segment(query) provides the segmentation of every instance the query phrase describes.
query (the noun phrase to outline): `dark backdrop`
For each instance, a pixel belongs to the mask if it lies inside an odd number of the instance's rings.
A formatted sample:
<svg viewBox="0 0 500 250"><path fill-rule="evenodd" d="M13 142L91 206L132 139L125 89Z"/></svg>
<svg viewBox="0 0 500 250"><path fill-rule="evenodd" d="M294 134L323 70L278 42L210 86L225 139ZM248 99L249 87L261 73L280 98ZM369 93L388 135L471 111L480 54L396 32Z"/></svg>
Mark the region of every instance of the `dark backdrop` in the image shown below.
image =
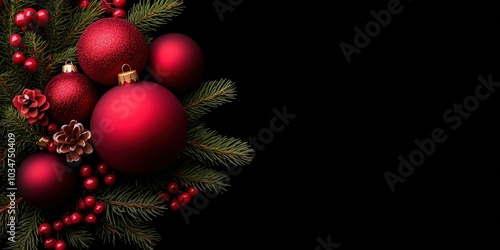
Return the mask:
<svg viewBox="0 0 500 250"><path fill-rule="evenodd" d="M408 0L400 2L401 9L358 54L353 54L349 64L339 46L342 41L354 46L355 27L362 29L375 18L369 13L388 9L396 1L336 1L325 4L302 1L211 1L186 1L186 10L160 33L179 32L189 35L199 43L205 53L207 66L206 80L228 77L237 82L239 96L237 101L220 109L208 117L209 124L229 135L244 138L256 135L263 129L268 128L275 109L297 115L263 150L259 150L255 161L232 180L232 186L226 194L215 199L186 225L179 214L170 214L158 223L164 239L159 249L238 249L242 248L321 249L321 241L340 244L339 249L412 249L444 248L499 249L499 219L499 97L498 91L485 98L454 131L451 127L456 123L443 121L443 115L456 104L473 104L479 76L499 81L499 10L486 0L473 3L438 3L434 1ZM399 155L407 159L410 153L418 148L414 141L430 138L435 128L442 128L447 137L403 182L396 184L392 193L383 174L389 171L398 174ZM225 13L222 22L213 6L214 2L240 4Z"/></svg>

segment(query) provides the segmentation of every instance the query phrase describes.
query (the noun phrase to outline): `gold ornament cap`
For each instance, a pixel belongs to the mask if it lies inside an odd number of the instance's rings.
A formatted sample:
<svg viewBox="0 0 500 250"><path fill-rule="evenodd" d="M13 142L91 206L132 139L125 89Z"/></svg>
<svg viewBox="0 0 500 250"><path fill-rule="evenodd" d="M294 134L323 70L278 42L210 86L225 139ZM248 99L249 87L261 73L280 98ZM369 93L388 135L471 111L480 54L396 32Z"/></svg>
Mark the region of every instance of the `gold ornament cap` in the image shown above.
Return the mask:
<svg viewBox="0 0 500 250"><path fill-rule="evenodd" d="M125 85L132 84L138 81L139 79L139 77L136 70L132 70L130 65L129 64L126 64L122 65L122 73L119 73L118 76L118 84L122 86ZM124 71L124 67L128 65L129 71Z"/></svg>
<svg viewBox="0 0 500 250"><path fill-rule="evenodd" d="M42 136L38 141L36 144L41 148L45 148L48 144L49 142L49 138L46 136Z"/></svg>
<svg viewBox="0 0 500 250"><path fill-rule="evenodd" d="M74 65L73 65L72 61L68 60L64 63L66 64L62 66L62 72L65 73L70 73L72 72L77 73L78 71L76 66Z"/></svg>

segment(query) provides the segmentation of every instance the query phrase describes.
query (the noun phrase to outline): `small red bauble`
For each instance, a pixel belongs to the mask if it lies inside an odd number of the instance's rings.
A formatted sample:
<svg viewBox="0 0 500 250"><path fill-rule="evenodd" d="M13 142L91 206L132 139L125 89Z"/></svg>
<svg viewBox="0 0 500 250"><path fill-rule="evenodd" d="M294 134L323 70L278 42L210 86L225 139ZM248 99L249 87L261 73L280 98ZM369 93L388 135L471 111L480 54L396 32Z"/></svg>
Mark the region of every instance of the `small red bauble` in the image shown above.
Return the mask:
<svg viewBox="0 0 500 250"><path fill-rule="evenodd" d="M177 191L179 190L179 187L177 183L175 182L170 182L167 186L167 190L170 194L174 194L178 192Z"/></svg>
<svg viewBox="0 0 500 250"><path fill-rule="evenodd" d="M104 177L104 182L107 186L111 186L115 184L116 182L116 175L112 174L109 174Z"/></svg>
<svg viewBox="0 0 500 250"><path fill-rule="evenodd" d="M10 46L15 47L19 47L22 43L23 40L21 35L17 34L12 34L9 39L9 42Z"/></svg>
<svg viewBox="0 0 500 250"><path fill-rule="evenodd" d="M71 219L69 214L67 213L66 213L61 216L62 223L63 221L64 226L69 227L72 225Z"/></svg>
<svg viewBox="0 0 500 250"><path fill-rule="evenodd" d="M56 154L44 152L40 152L28 156L20 165L17 175L17 185L19 193L25 202L38 208L47 209L55 208L59 206L71 197L76 187L76 177L72 169L66 166L59 156Z"/></svg>
<svg viewBox="0 0 500 250"><path fill-rule="evenodd" d="M83 220L83 219L82 215L78 212L75 212L70 215L71 223L74 225L80 224Z"/></svg>
<svg viewBox="0 0 500 250"><path fill-rule="evenodd" d="M53 134L59 130L59 128L57 124L53 123L49 123L47 126L47 131L49 134Z"/></svg>
<svg viewBox="0 0 500 250"><path fill-rule="evenodd" d="M23 52L19 51L16 51L13 56L13 62L17 65L24 65L24 63L26 60L26 58Z"/></svg>
<svg viewBox="0 0 500 250"><path fill-rule="evenodd" d="M88 0L81 0L81 1L78 6L79 8L86 9L89 7L90 3L90 1Z"/></svg>
<svg viewBox="0 0 500 250"><path fill-rule="evenodd" d="M86 28L80 37L77 46L77 57L81 67L88 77L97 82L106 85L117 85L117 74L121 73L123 64L128 64L140 74L143 70L147 62L148 52L146 41L139 29L135 26L126 20L117 18L103 18L93 23Z"/></svg>
<svg viewBox="0 0 500 250"><path fill-rule="evenodd" d="M97 169L100 174L105 175L107 174L109 170L108 166L104 163L100 163L99 165L98 163Z"/></svg>
<svg viewBox="0 0 500 250"><path fill-rule="evenodd" d="M64 226L63 222L61 220L57 220L55 221L54 221L53 225L53 229L57 232L58 232L62 230L63 230Z"/></svg>
<svg viewBox="0 0 500 250"><path fill-rule="evenodd" d="M159 196L164 202L168 202L170 199L170 195L168 193L164 192L163 192L159 194Z"/></svg>
<svg viewBox="0 0 500 250"><path fill-rule="evenodd" d="M45 89L44 93L51 107L48 111L48 113L53 119L61 124L67 124L72 120L76 120L79 122L84 122L90 117L98 98L97 91L92 83L85 75L74 72L66 72L57 75L50 80ZM67 64L64 66L72 66ZM76 67L72 69L76 71Z"/></svg>
<svg viewBox="0 0 500 250"><path fill-rule="evenodd" d="M181 205L188 205L190 203L191 199L191 197L189 193L185 192L185 193L180 194L178 198L178 200Z"/></svg>
<svg viewBox="0 0 500 250"><path fill-rule="evenodd" d="M95 207L96 202L95 197L90 195L85 197L84 202L85 206L90 209Z"/></svg>
<svg viewBox="0 0 500 250"><path fill-rule="evenodd" d="M91 176L92 176L92 171L93 173L92 167L89 165L83 165L80 169L80 175L85 178L87 178Z"/></svg>
<svg viewBox="0 0 500 250"><path fill-rule="evenodd" d="M105 205L102 203L96 203L95 207L94 205L94 210L93 210L95 214L99 215L105 212Z"/></svg>
<svg viewBox="0 0 500 250"><path fill-rule="evenodd" d="M46 10L39 10L35 15L36 20L39 26L43 27L47 25L49 21L50 17L49 12Z"/></svg>
<svg viewBox="0 0 500 250"><path fill-rule="evenodd" d="M86 210L87 208L87 207L83 199L79 199L77 203L77 206L80 211Z"/></svg>
<svg viewBox="0 0 500 250"><path fill-rule="evenodd" d="M35 59L31 58L28 58L24 63L24 67L25 71L32 73L36 71L38 68L38 63Z"/></svg>
<svg viewBox="0 0 500 250"><path fill-rule="evenodd" d="M183 93L193 88L199 84L202 78L204 70L204 57L201 49L196 42L189 37L185 35L177 33L171 33L160 36L151 43L149 50L149 65L152 71L152 74L156 81L174 93Z"/></svg>
<svg viewBox="0 0 500 250"><path fill-rule="evenodd" d="M28 24L28 22L25 17L24 12L20 12L17 14L16 15L14 19L15 24L19 27L26 27Z"/></svg>
<svg viewBox="0 0 500 250"><path fill-rule="evenodd" d="M33 8L26 8L24 11L24 15L27 22L30 23L34 20L36 12L37 11Z"/></svg>
<svg viewBox="0 0 500 250"><path fill-rule="evenodd" d="M199 192L197 188L193 187L189 187L188 190L189 195L193 197L197 195Z"/></svg>
<svg viewBox="0 0 500 250"><path fill-rule="evenodd" d="M174 199L170 202L169 207L172 211L176 211L180 209L180 205L178 200Z"/></svg>
<svg viewBox="0 0 500 250"><path fill-rule="evenodd" d="M102 0L100 4L101 9L105 11L106 14L110 14L114 11L113 10L110 5L110 4L105 1L107 0Z"/></svg>
<svg viewBox="0 0 500 250"><path fill-rule="evenodd" d="M113 4L114 4L116 8L124 8L126 6L127 2L126 0L113 0Z"/></svg>
<svg viewBox="0 0 500 250"><path fill-rule="evenodd" d="M180 154L186 141L187 131L187 120L182 106L177 97L165 88L155 83L144 81L124 86L117 86L109 90L101 97L96 106L91 117L90 128L92 135L91 139L97 152L105 162L118 171L134 175L143 175L156 173L168 167Z"/></svg>
<svg viewBox="0 0 500 250"><path fill-rule="evenodd" d="M60 240L58 240L55 245L55 248L53 249L58 250L66 250L66 243L64 241Z"/></svg>
<svg viewBox="0 0 500 250"><path fill-rule="evenodd" d="M97 220L97 216L95 214L91 213L87 214L85 218L85 222L88 224L92 224L90 225L96 224Z"/></svg>
<svg viewBox="0 0 500 250"><path fill-rule="evenodd" d="M56 239L55 239L51 237L52 238L46 238L44 241L44 247L48 249L54 249L56 244Z"/></svg>
<svg viewBox="0 0 500 250"><path fill-rule="evenodd" d="M57 148L57 146L53 140L54 139L50 139L48 144L47 145L47 151L51 152L52 153L56 152Z"/></svg>
<svg viewBox="0 0 500 250"><path fill-rule="evenodd" d="M41 223L38 228L38 234L46 237L50 236L50 235L52 232L52 228L50 224L46 222L42 223Z"/></svg>
<svg viewBox="0 0 500 250"><path fill-rule="evenodd" d="M97 178L95 177L89 177L84 180L84 184L83 184L85 189L89 191L94 191L98 189L99 183Z"/></svg>
<svg viewBox="0 0 500 250"><path fill-rule="evenodd" d="M124 19L126 17L126 13L125 10L121 9L122 8L118 8L114 10L112 15L113 15L114 18L119 18Z"/></svg>

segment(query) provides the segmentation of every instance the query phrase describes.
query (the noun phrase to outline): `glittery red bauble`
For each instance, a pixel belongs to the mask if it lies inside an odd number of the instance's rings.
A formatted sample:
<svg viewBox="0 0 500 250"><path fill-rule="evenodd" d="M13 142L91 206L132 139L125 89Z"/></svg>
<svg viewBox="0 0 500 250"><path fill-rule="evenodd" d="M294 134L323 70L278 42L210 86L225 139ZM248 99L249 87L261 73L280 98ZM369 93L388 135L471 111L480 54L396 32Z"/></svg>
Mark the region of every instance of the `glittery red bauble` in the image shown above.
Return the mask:
<svg viewBox="0 0 500 250"><path fill-rule="evenodd" d="M204 57L201 49L196 42L189 37L185 35L177 33L171 33L160 36L151 43L149 50L149 65L152 71L153 76L157 81L168 89L176 93L183 93L197 86L200 82L202 78L204 70Z"/></svg>
<svg viewBox="0 0 500 250"><path fill-rule="evenodd" d="M18 191L24 201L33 206L44 209L50 209L58 207L70 198L75 190L76 186L76 176L71 168L66 166L58 155L51 153L41 152L29 156L22 162L17 173L17 185Z"/></svg>
<svg viewBox="0 0 500 250"><path fill-rule="evenodd" d="M88 77L97 82L106 85L117 85L117 74L121 72L123 64L128 64L140 74L144 68L147 62L148 50L145 38L142 35L138 28L126 20L117 18L105 18L97 21L88 26L81 35L77 45L77 50L78 62L85 73Z"/></svg>
<svg viewBox="0 0 500 250"><path fill-rule="evenodd" d="M166 168L178 157L184 146L187 134L187 120L181 104L175 95L165 88L155 83L144 81L129 85L117 86L106 92L99 100L92 114L90 125L94 147L106 164L117 170L127 174L142 175L158 172Z"/></svg>
<svg viewBox="0 0 500 250"><path fill-rule="evenodd" d="M85 75L73 72L68 73L62 73L52 78L47 85L44 93L51 106L48 112L50 117L61 124L67 124L73 119L79 122L83 122L89 118L98 99L97 92L93 84Z"/></svg>

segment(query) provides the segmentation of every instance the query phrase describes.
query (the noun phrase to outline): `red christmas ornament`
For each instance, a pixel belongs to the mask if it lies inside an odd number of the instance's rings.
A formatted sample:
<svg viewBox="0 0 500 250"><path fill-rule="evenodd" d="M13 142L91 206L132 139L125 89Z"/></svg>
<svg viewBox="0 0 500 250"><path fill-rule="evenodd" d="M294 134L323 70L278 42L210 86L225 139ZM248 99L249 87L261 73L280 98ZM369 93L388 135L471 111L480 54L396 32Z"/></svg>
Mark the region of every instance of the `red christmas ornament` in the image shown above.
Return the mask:
<svg viewBox="0 0 500 250"><path fill-rule="evenodd" d="M94 205L94 210L93 210L95 214L99 215L105 212L105 205L102 203L96 203L95 207Z"/></svg>
<svg viewBox="0 0 500 250"><path fill-rule="evenodd" d="M63 73L60 74L52 78L47 85L44 93L47 98L47 101L52 105L48 112L53 119L61 124L67 124L72 120L76 120L79 122L83 122L89 118L98 99L97 92L93 84L85 75L77 73L76 66L67 63L63 67Z"/></svg>
<svg viewBox="0 0 500 250"><path fill-rule="evenodd" d="M199 84L202 78L204 70L204 57L201 49L195 41L185 35L177 33L170 33L159 37L154 40L150 46L149 53L149 65L152 69L153 77L161 84L174 93L183 93L193 88Z"/></svg>
<svg viewBox="0 0 500 250"><path fill-rule="evenodd" d="M147 62L148 50L146 41L137 27L125 20L118 18L104 18L93 23L87 27L80 37L77 46L77 54L80 65L87 76L97 82L106 85L115 85L117 81L115 76L120 73L123 64L128 64L141 73Z"/></svg>
<svg viewBox="0 0 500 250"><path fill-rule="evenodd" d="M21 164L17 174L17 185L19 193L27 203L33 206L44 209L50 209L58 207L71 197L76 187L76 177L72 169L66 166L58 155L50 153L40 152L27 157Z"/></svg>
<svg viewBox="0 0 500 250"><path fill-rule="evenodd" d="M144 175L158 172L169 166L179 155L185 144L187 133L187 120L181 104L174 94L158 84L145 81L134 83L138 79L137 72L133 70L119 75L120 83L125 86L117 86L111 89L103 95L97 104L92 115L90 126L94 148L104 161L115 169L124 173L136 175Z"/></svg>

